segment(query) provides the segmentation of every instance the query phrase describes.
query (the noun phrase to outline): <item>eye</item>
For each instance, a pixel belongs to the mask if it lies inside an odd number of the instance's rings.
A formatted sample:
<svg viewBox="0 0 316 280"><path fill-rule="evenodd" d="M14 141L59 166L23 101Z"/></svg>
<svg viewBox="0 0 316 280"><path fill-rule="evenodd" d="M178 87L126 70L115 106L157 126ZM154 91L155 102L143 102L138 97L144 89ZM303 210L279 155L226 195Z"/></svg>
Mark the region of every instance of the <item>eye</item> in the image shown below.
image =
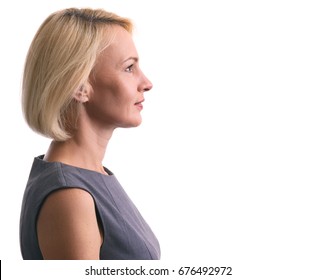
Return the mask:
<svg viewBox="0 0 316 280"><path fill-rule="evenodd" d="M134 64L132 64L126 68L125 71L131 73L133 72Z"/></svg>

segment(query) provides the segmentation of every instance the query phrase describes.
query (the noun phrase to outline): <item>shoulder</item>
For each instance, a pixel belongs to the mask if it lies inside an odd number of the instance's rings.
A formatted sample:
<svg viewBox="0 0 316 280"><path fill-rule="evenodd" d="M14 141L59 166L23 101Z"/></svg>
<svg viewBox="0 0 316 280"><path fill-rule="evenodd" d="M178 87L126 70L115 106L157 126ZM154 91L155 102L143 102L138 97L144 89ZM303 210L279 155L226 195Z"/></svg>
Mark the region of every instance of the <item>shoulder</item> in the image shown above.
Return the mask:
<svg viewBox="0 0 316 280"><path fill-rule="evenodd" d="M57 189L58 190L52 192L46 199L43 206L52 206L52 208L56 208L57 211L62 210L72 209L79 208L76 210L81 210L83 206L84 207L88 207L88 208L94 205L94 202L92 196L87 191L80 188L70 187L72 188L68 187L67 188L63 188ZM58 208L61 207L61 209Z"/></svg>
<svg viewBox="0 0 316 280"><path fill-rule="evenodd" d="M52 193L46 198L40 211L37 223L37 230L40 248L45 259L98 259L100 247L102 242L102 238L99 229L93 197L86 191L78 188L64 188Z"/></svg>

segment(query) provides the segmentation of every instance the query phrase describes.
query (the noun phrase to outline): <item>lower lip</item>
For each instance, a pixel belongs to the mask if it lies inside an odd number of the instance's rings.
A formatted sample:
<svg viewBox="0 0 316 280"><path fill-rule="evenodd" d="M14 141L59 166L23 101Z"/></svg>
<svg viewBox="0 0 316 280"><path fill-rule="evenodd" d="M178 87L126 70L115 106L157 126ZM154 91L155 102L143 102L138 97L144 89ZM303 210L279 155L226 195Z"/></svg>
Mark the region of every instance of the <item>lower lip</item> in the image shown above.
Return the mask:
<svg viewBox="0 0 316 280"><path fill-rule="evenodd" d="M140 102L139 104L136 104L136 107L140 110L144 109L143 108L143 106Z"/></svg>

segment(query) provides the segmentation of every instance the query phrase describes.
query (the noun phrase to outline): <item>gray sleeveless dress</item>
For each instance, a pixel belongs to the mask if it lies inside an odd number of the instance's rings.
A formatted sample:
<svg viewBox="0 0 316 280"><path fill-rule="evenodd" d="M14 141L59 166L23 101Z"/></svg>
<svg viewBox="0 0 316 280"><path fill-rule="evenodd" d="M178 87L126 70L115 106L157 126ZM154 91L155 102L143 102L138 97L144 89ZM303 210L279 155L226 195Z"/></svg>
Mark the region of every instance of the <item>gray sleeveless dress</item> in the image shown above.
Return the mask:
<svg viewBox="0 0 316 280"><path fill-rule="evenodd" d="M104 242L101 247L100 252L100 259L109 260L155 260L160 258L160 249L159 244L155 236L112 172L106 169L109 176L96 172L68 165L58 162L48 162L43 160L43 155L34 159L33 164L23 198L20 221L20 245L23 259L36 260L43 259L37 237L37 232L36 227L38 214L47 196L53 192L65 188L80 188L90 193L95 202L96 211L102 227L104 235Z"/></svg>

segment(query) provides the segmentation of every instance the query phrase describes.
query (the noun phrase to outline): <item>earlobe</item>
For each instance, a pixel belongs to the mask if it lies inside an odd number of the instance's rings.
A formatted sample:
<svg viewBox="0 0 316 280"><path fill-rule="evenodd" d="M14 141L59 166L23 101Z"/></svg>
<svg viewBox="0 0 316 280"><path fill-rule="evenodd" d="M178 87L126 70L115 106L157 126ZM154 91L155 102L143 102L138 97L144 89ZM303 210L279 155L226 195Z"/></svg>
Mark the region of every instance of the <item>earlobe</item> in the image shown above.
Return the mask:
<svg viewBox="0 0 316 280"><path fill-rule="evenodd" d="M81 103L85 103L85 102L89 101L90 93L91 86L90 85L85 83L86 84L82 84L76 92L75 91L74 98L75 100Z"/></svg>

